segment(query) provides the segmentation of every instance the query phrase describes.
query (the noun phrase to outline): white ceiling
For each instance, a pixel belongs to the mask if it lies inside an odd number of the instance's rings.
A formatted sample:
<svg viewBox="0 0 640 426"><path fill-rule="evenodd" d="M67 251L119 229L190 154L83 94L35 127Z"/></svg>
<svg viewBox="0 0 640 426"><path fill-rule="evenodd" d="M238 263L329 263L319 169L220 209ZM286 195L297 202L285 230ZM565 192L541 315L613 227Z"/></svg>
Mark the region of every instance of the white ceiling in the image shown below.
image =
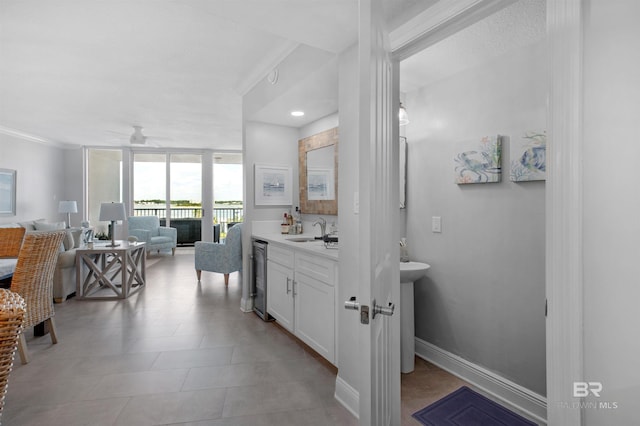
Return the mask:
<svg viewBox="0 0 640 426"><path fill-rule="evenodd" d="M400 90L405 93L415 90L457 73L489 61L514 49L523 47L544 40L546 33L546 0L521 0L433 45L419 53L401 62Z"/></svg>
<svg viewBox="0 0 640 426"><path fill-rule="evenodd" d="M357 41L358 0L346 0L83 0L0 0L0 132L58 144L112 146L128 145L133 124L142 126L151 143L166 147L209 148L220 150L241 150L242 96L298 46L313 48L330 59L272 102L255 112L248 118L282 125L301 126L337 110L337 63L334 56ZM420 60L418 55L402 63L403 90L424 84L421 74L426 67L428 75L435 73L433 57ZM436 0L388 0L393 24L398 25L434 4ZM438 54L436 62L443 67L449 62L457 63L470 52L455 54L451 45ZM287 113L294 108L304 108L305 118L293 120ZM520 3L537 4L544 0L526 0Z"/></svg>

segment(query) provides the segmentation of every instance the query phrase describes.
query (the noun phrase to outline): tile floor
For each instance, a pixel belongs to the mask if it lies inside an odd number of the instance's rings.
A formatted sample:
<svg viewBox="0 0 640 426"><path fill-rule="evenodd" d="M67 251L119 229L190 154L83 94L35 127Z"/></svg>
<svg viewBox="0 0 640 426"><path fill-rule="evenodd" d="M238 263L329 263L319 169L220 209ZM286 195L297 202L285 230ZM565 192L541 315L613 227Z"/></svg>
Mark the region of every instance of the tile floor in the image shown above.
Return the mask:
<svg viewBox="0 0 640 426"><path fill-rule="evenodd" d="M193 249L177 249L175 258L167 255L147 269L148 288L129 299L117 301L79 301L73 298L55 306L59 343L52 346L49 336L34 338L31 329L26 334L32 361L24 366L16 359L10 378L2 420L4 425L236 425L358 425L357 421L333 398L336 369L274 324L262 322L254 313L243 313L239 310L241 293L237 274L232 274L229 288L225 289L222 275L203 272L202 283L197 283L193 266ZM412 413L461 386L464 382L418 358L415 372L402 377L403 425L419 424L410 417Z"/></svg>

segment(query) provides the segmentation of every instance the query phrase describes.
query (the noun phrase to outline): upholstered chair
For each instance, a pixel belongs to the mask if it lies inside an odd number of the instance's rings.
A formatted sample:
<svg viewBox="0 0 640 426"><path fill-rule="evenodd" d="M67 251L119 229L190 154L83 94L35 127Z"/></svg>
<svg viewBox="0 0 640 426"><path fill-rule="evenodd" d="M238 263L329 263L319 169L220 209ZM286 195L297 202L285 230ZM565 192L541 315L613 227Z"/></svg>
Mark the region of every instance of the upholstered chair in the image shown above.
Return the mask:
<svg viewBox="0 0 640 426"><path fill-rule="evenodd" d="M229 278L229 274L233 272L242 270L242 224L240 223L230 228L227 233L225 241L221 243L204 242L200 241L195 242L195 267L198 281L200 281L202 270L206 271L220 273L224 274L225 285L228 285Z"/></svg>
<svg viewBox="0 0 640 426"><path fill-rule="evenodd" d="M154 250L158 251L171 249L173 256L177 245L177 232L176 228L160 226L160 222L158 216L132 216L128 218L128 230L129 236L135 236L139 242L145 242L147 254Z"/></svg>
<svg viewBox="0 0 640 426"><path fill-rule="evenodd" d="M26 304L26 313L24 323L25 329L43 322L48 326L53 345L57 343L56 329L54 320L53 293L53 277L62 241L66 234L64 230L59 231L33 232L26 233L22 246L19 253L15 270L11 283L10 290L20 295ZM18 346L22 363L27 364L29 360L25 336L21 333Z"/></svg>

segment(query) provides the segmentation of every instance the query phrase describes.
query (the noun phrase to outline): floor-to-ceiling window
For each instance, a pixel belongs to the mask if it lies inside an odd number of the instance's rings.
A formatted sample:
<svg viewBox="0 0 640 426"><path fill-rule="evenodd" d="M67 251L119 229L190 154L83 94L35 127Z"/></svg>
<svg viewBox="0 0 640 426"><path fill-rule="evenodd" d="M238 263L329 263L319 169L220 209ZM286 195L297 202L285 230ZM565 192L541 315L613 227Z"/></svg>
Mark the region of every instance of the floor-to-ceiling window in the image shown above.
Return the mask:
<svg viewBox="0 0 640 426"><path fill-rule="evenodd" d="M108 222L99 222L100 206L102 202L123 202L122 177L122 173L123 169L122 164L122 150L118 149L88 149L87 154L87 217L91 225L95 227L96 233L108 233Z"/></svg>
<svg viewBox="0 0 640 426"><path fill-rule="evenodd" d="M218 237L224 238L228 227L243 220L243 170L241 153L184 152L130 151L126 149L99 149L89 148L88 153L88 180L89 218L94 226L98 224L100 203L106 201L121 201L125 203L128 213L137 216L153 215L160 218L161 225L167 225L178 229L178 243L188 245L199 240L212 240L217 225ZM97 231L107 231L106 224L101 228L97 225Z"/></svg>
<svg viewBox="0 0 640 426"><path fill-rule="evenodd" d="M221 232L223 239L229 226L243 221L243 175L242 154L238 153L215 153L213 159L213 175L214 223L219 223Z"/></svg>
<svg viewBox="0 0 640 426"><path fill-rule="evenodd" d="M162 218L166 218L169 205L167 194L167 165L165 153L133 153L133 216L145 216L150 215Z"/></svg>

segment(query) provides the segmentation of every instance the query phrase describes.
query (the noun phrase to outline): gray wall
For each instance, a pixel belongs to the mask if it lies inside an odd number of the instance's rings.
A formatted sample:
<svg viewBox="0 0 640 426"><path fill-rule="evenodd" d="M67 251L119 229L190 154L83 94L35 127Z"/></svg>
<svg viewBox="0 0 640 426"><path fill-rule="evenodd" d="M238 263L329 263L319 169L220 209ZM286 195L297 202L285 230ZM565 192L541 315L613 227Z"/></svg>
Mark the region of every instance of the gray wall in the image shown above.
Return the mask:
<svg viewBox="0 0 640 426"><path fill-rule="evenodd" d="M50 222L66 220L66 215L58 213L58 202L63 199L75 199L80 203L81 199L76 197L72 187L66 184L67 180L72 180L73 170L76 166L74 160L79 150L68 150L33 142L26 141L9 136L0 134L0 168L17 169L16 216L6 216L0 217L0 223L8 223L43 218ZM72 224L78 221L77 215L72 215Z"/></svg>
<svg viewBox="0 0 640 426"><path fill-rule="evenodd" d="M527 130L546 130L546 49L543 41L405 95L411 122L405 129L408 140L408 182L406 234L411 258L432 265L427 277L417 282L415 288L416 336L475 364L482 366L539 394L545 395L545 238L545 182L514 183L509 181L509 139L519 138ZM500 184L454 185L455 142L495 134L506 135L503 141L503 178ZM442 234L431 233L431 216L442 217Z"/></svg>
<svg viewBox="0 0 640 426"><path fill-rule="evenodd" d="M640 112L640 52L638 45L640 30L636 19L640 16L640 2L591 0L585 17L584 100L584 160L583 164L584 250L584 380L602 382L603 388L600 398L589 398L587 402L604 403L617 403L617 409L584 409L585 425L625 425L638 424L640 416L637 409L640 398L640 370L638 364L640 349L638 306L640 295L638 272L640 229L640 202L637 169L640 147L638 136Z"/></svg>

